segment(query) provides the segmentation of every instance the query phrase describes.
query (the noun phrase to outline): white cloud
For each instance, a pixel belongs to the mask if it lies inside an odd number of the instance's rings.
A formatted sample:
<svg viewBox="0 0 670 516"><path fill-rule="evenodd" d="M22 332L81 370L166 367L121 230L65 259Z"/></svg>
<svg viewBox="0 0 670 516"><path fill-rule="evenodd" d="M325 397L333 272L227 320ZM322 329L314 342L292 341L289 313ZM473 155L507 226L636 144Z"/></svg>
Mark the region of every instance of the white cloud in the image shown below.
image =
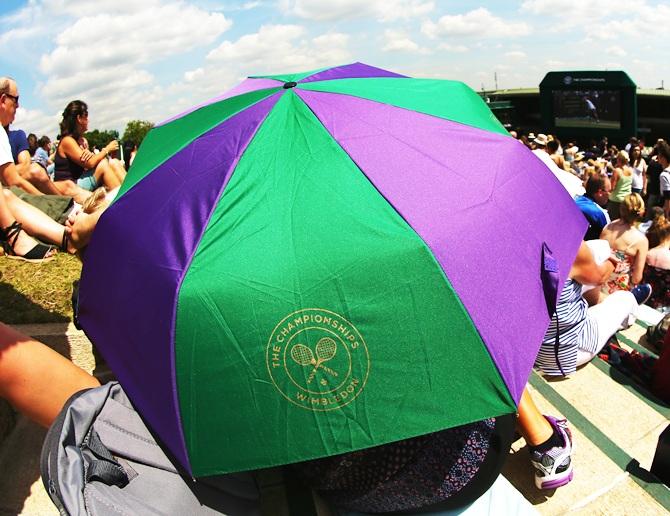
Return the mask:
<svg viewBox="0 0 670 516"><path fill-rule="evenodd" d="M566 14L569 15L570 23L574 23L582 20L587 23L591 23L595 20L601 19L614 14L618 17L623 13L632 14L637 9L645 6L645 0L525 0L521 5L521 12L544 16L549 16L559 18L565 18Z"/></svg>
<svg viewBox="0 0 670 516"><path fill-rule="evenodd" d="M606 70L623 70L625 67L623 63L614 61L609 61L611 62L607 62L603 65Z"/></svg>
<svg viewBox="0 0 670 516"><path fill-rule="evenodd" d="M326 3L322 0L280 0L280 6L285 13L309 20L322 21L372 17L384 22L423 16L434 10L434 2L421 0L330 0Z"/></svg>
<svg viewBox="0 0 670 516"><path fill-rule="evenodd" d="M44 0L44 2L31 2L20 14L24 19L34 21L26 27L37 27L42 35L55 34L54 44L37 59L38 70L46 77L36 86L36 91L50 109L61 111L67 102L75 98L80 98L89 104L92 126L101 128L110 127L122 128L130 118L149 118L149 113L155 113L157 118L166 117L164 110L172 108L173 100L167 103L159 97L165 94L165 89L158 86L157 78L147 67L211 44L232 25L232 21L220 12L210 12L178 0L102 0L93 4L83 0ZM15 33L0 35L0 41L17 40L24 35ZM189 80L201 79L198 74L192 73ZM57 132L57 121L54 125L53 132Z"/></svg>
<svg viewBox="0 0 670 516"><path fill-rule="evenodd" d="M184 80L187 82L192 82L203 79L205 76L205 71L203 67L201 67L194 70L188 71L184 73Z"/></svg>
<svg viewBox="0 0 670 516"><path fill-rule="evenodd" d="M525 52L519 51L509 51L504 54L507 58L515 60L521 60L526 58L527 56Z"/></svg>
<svg viewBox="0 0 670 516"><path fill-rule="evenodd" d="M651 3L646 0L526 0L522 3L520 11L522 15L533 14L555 22L546 29L550 32L565 32L577 30L586 32L582 43L589 45L596 41L618 40L625 37L627 45L634 44L642 44L655 36L655 27L664 27L670 24L670 6L667 2ZM566 23L566 15L570 21Z"/></svg>
<svg viewBox="0 0 670 516"><path fill-rule="evenodd" d="M68 14L76 17L80 17L92 13L90 12L100 13L104 12L115 13L120 16L133 15L147 9L160 7L162 1L158 0L96 0L94 4L89 0L44 0L42 4L47 14L55 15L60 14Z"/></svg>
<svg viewBox="0 0 670 516"><path fill-rule="evenodd" d="M341 64L351 59L352 57L348 49L350 35L343 33L337 33L336 32L323 34L312 39L312 49L305 52L308 54L312 53L317 60L324 63L337 64Z"/></svg>
<svg viewBox="0 0 670 516"><path fill-rule="evenodd" d="M11 29L1 34L0 35L0 45L6 46L14 44L18 41L25 40L31 38L38 37L41 33L41 28L34 26L28 27L22 27L14 29Z"/></svg>
<svg viewBox="0 0 670 516"><path fill-rule="evenodd" d="M106 65L127 62L139 64L185 52L198 46L211 43L231 26L231 22L222 13L209 13L177 2L160 6L155 6L136 12L131 15L107 13L79 18L75 23L56 37L57 48L49 54L42 57L40 64L41 71L45 73L69 73L74 69L85 69L92 66L99 68Z"/></svg>
<svg viewBox="0 0 670 516"><path fill-rule="evenodd" d="M425 35L431 38L458 37L495 38L502 37L510 38L528 35L531 31L529 26L525 22L507 20L493 15L488 9L481 7L464 14L442 16L435 22L428 20L423 23L421 30Z"/></svg>
<svg viewBox="0 0 670 516"><path fill-rule="evenodd" d="M306 36L307 32L304 27L297 25L264 25L255 33L244 35L236 41L225 41L207 54L207 61L216 62L218 67L221 61L242 68L268 73L298 71L312 67L319 67L331 64L338 64L351 58L347 48L349 36L341 33L328 33L309 40Z"/></svg>
<svg viewBox="0 0 670 516"><path fill-rule="evenodd" d="M258 32L244 35L234 42L226 40L206 55L208 60L236 60L255 63L264 61L273 62L273 56L285 56L290 59L289 53L293 48L293 41L305 34L306 30L301 25L265 25L260 27Z"/></svg>
<svg viewBox="0 0 670 516"><path fill-rule="evenodd" d="M384 31L384 39L385 43L381 50L388 52L401 52L427 54L431 52L428 49L420 47L417 43L413 41L405 31L390 29Z"/></svg>
<svg viewBox="0 0 670 516"><path fill-rule="evenodd" d="M171 84L167 91L171 97L180 98L187 90L191 97L188 102L184 101L179 104L179 109L207 100L224 92L250 75L267 75L275 73L289 73L342 64L353 60L348 47L350 38L348 34L333 32L325 33L313 38L309 37L306 28L299 25L262 25L257 32L244 35L234 41L225 41L209 52L204 65L184 73L184 82Z"/></svg>
<svg viewBox="0 0 670 516"><path fill-rule="evenodd" d="M443 50L450 52L457 53L463 53L468 51L469 49L467 46L459 44L460 45L453 45L446 43L442 43L438 45L438 49Z"/></svg>
<svg viewBox="0 0 670 516"><path fill-rule="evenodd" d="M545 60L545 65L544 70L565 70L575 66L574 63L570 63L560 60L553 59Z"/></svg>
<svg viewBox="0 0 670 516"><path fill-rule="evenodd" d="M51 99L55 100L57 105L63 104L75 97L80 97L87 102L93 102L86 99L103 98L108 101L110 96L116 92L131 91L152 84L154 77L144 70L137 70L128 65L121 64L113 67L112 66L101 69L92 74L87 71L83 70L67 76L58 76L49 80L42 88L44 93L48 93Z"/></svg>
<svg viewBox="0 0 670 516"><path fill-rule="evenodd" d="M605 51L607 54L619 57L624 57L628 54L627 53L624 49L619 46L615 45L615 46L608 47Z"/></svg>
<svg viewBox="0 0 670 516"><path fill-rule="evenodd" d="M58 113L46 114L39 110L29 110L19 106L17 111L15 120L12 125L15 127L24 129L28 133L34 133L39 137L46 134L52 138L58 133Z"/></svg>

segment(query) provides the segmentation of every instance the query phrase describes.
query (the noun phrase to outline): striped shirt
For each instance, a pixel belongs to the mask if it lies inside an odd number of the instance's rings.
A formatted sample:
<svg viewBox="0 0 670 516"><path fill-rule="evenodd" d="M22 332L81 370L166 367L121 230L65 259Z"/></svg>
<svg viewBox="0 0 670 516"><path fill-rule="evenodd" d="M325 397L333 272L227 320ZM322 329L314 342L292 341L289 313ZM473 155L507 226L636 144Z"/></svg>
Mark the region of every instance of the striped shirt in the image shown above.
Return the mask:
<svg viewBox="0 0 670 516"><path fill-rule="evenodd" d="M589 316L587 310L588 306L582 295L582 285L573 279L568 278L561 292L557 305L556 312L551 319L549 327L544 337L534 365L547 375L559 375L564 376L573 373L576 369L577 353L578 349L593 352L597 350L598 337L596 321Z"/></svg>

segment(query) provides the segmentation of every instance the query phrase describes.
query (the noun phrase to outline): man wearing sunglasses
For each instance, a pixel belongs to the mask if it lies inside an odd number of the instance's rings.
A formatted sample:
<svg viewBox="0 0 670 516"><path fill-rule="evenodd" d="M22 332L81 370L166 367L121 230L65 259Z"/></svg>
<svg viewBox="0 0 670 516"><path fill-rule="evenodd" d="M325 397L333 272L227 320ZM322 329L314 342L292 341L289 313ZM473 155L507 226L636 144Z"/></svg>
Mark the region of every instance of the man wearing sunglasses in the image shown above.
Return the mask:
<svg viewBox="0 0 670 516"><path fill-rule="evenodd" d="M17 84L13 79L3 76L0 80L0 123L3 127L8 127L14 120L19 104L19 94ZM16 186L31 194L41 195L40 191L28 181L22 177L14 163L6 131L2 130L0 136L0 144L4 149L5 143L10 153L11 163L8 163L0 169L0 180L4 186Z"/></svg>

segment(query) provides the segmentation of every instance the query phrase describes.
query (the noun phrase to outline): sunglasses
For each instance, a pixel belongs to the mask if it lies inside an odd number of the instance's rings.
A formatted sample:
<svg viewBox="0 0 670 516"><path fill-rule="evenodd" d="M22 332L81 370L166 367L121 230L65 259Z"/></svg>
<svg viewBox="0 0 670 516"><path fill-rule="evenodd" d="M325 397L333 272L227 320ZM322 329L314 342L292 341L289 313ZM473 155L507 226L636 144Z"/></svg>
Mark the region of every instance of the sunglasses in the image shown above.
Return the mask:
<svg viewBox="0 0 670 516"><path fill-rule="evenodd" d="M19 96L12 95L8 93L3 93L4 96L11 98L15 102L18 107L19 104Z"/></svg>

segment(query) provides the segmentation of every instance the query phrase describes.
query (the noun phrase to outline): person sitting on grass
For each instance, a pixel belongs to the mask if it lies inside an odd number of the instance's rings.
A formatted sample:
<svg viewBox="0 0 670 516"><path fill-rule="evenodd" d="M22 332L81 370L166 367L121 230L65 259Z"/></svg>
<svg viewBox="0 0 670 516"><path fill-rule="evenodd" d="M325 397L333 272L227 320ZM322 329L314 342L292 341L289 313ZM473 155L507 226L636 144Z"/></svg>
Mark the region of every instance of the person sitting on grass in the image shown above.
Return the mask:
<svg viewBox="0 0 670 516"><path fill-rule="evenodd" d="M2 196L4 203L11 215L11 217L17 224L34 237L42 241L54 245L46 246L52 248L56 246L62 251L74 253L74 248L69 244L68 235L65 225L58 222L36 207L21 199L8 189L3 189ZM5 249L5 253L11 258L23 259L21 256L13 256L11 250ZM75 207L70 210L70 216L73 216L80 210Z"/></svg>
<svg viewBox="0 0 670 516"><path fill-rule="evenodd" d="M12 153L7 131L4 128L8 127L14 120L19 104L19 93L17 84L11 77L0 77L0 125L4 126L0 131L2 134L2 152L3 166L7 163L11 163L12 167L4 166L0 171L0 182L5 186L9 187L14 186L23 190L28 193L36 195L41 195L40 191L28 181L22 177L14 164L14 159Z"/></svg>
<svg viewBox="0 0 670 516"><path fill-rule="evenodd" d="M5 189L1 187L2 191L0 194L0 244L6 257L34 263L44 262L53 259L56 249L52 246L42 244L33 239L24 229L22 222L18 220L19 216L15 215L9 208L5 199ZM23 222L34 223L29 214L28 219L23 219ZM47 216L43 216L53 223L57 224Z"/></svg>
<svg viewBox="0 0 670 516"><path fill-rule="evenodd" d="M23 130L14 130L8 132L9 137L12 148L12 153L17 170L21 177L29 182L43 194L54 195L64 195L64 192L52 181L47 172L46 166L42 167L39 163L33 161L33 157L30 154L28 141Z"/></svg>
<svg viewBox="0 0 670 516"><path fill-rule="evenodd" d="M46 173L51 161L49 155L51 144L50 138L44 134L37 142L37 147L32 157L32 162L40 166Z"/></svg>
<svg viewBox="0 0 670 516"><path fill-rule="evenodd" d="M24 231L21 222L17 221L18 216L10 210L6 202L5 189L0 186L0 244L6 256L32 262L40 262L52 259L56 251L53 247L38 243ZM5 177L7 171L15 168L7 133L0 128L0 177ZM7 103L18 102L14 97L18 99L18 95L2 91L3 83L0 79L0 121L7 120L7 113L13 110ZM27 219L22 222L32 223L32 216L28 215ZM15 83L9 82L10 88L15 87ZM64 231L61 238L65 235Z"/></svg>
<svg viewBox="0 0 670 516"><path fill-rule="evenodd" d="M101 215L113 200L118 193L119 189L117 188L108 192L102 187L95 190L89 199L82 205L82 209L71 213L65 225L68 252L78 255L82 260L84 252L89 243L98 221Z"/></svg>
<svg viewBox="0 0 670 516"><path fill-rule="evenodd" d="M126 172L122 165L116 160L111 160L106 159L109 154L118 149L118 143L115 139L109 143L97 154L83 148L78 143L88 129L88 109L86 104L78 99L69 103L64 110L61 125L61 138L54 158L55 166L55 181L57 185L67 181L73 181L81 188L88 191L92 191L99 186L103 186L109 190L119 187L125 177Z"/></svg>

